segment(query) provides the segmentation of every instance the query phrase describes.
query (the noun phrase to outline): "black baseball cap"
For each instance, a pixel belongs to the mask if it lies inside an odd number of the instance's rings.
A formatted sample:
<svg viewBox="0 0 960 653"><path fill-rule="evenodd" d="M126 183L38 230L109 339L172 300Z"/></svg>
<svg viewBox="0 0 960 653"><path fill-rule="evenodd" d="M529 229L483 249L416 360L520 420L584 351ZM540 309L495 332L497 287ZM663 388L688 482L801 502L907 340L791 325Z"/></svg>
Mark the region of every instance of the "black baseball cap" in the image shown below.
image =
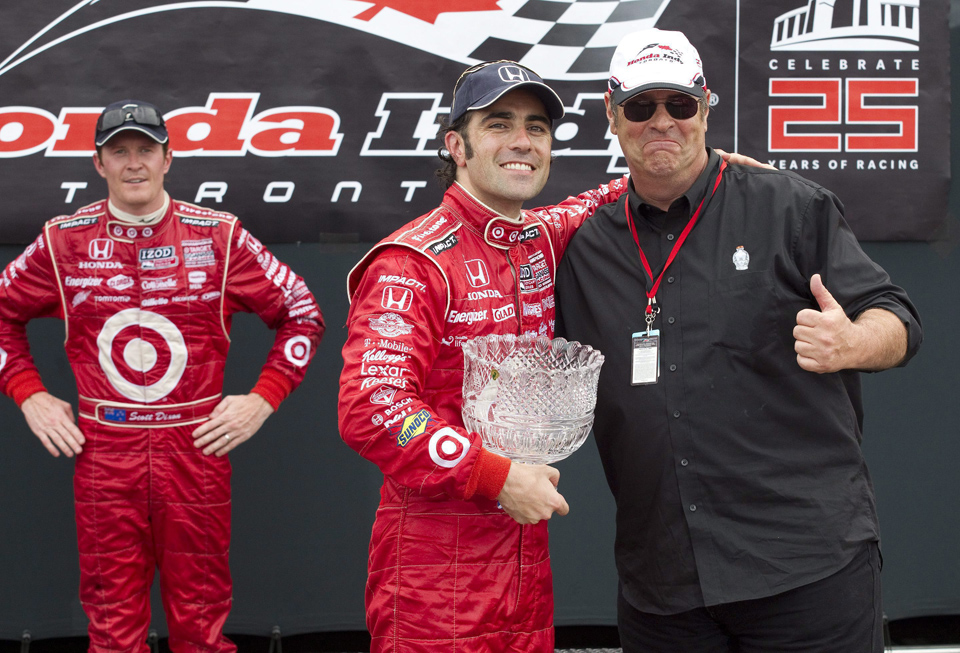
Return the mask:
<svg viewBox="0 0 960 653"><path fill-rule="evenodd" d="M122 100L108 105L99 116L96 127L95 145L99 147L103 145L111 138L118 133L129 130L134 130L145 134L160 144L168 143L169 138L162 114L158 108L152 104L136 100Z"/></svg>
<svg viewBox="0 0 960 653"><path fill-rule="evenodd" d="M534 71L513 61L499 60L480 63L465 70L455 86L451 111L448 120L451 124L471 110L484 108L494 103L505 94L518 88L524 88L534 93L544 104L552 121L564 116L564 106L556 92L543 82L542 78Z"/></svg>

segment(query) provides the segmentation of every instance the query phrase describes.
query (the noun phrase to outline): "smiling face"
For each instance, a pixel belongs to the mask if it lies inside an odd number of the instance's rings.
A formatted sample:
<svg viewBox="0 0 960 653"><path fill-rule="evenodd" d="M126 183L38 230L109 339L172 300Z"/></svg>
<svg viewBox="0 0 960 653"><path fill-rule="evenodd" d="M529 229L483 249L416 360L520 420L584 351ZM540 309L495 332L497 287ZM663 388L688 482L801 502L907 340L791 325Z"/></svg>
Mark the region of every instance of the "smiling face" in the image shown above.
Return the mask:
<svg viewBox="0 0 960 653"><path fill-rule="evenodd" d="M164 201L164 178L172 162L172 152L168 151L164 154L163 146L145 135L132 130L119 133L102 146L99 153L94 155L93 160L98 173L107 181L109 198L119 210L135 215L146 215L161 208Z"/></svg>
<svg viewBox="0 0 960 653"><path fill-rule="evenodd" d="M624 115L622 106L613 105L608 92L605 97L611 132L617 136L634 180L676 180L689 177L696 178L705 166L708 156L705 149L708 108L687 119L672 118L663 103L683 94L672 90L652 90L636 96L625 103L641 101L658 103L652 118L642 122L630 122ZM709 91L704 99L709 107Z"/></svg>
<svg viewBox="0 0 960 653"><path fill-rule="evenodd" d="M517 89L506 94L489 107L472 111L464 133L448 132L445 138L445 146L457 165L457 182L483 203L506 217L515 218L519 216L523 202L538 195L548 179L552 141L551 134L551 123L543 103L535 94L523 89Z"/></svg>

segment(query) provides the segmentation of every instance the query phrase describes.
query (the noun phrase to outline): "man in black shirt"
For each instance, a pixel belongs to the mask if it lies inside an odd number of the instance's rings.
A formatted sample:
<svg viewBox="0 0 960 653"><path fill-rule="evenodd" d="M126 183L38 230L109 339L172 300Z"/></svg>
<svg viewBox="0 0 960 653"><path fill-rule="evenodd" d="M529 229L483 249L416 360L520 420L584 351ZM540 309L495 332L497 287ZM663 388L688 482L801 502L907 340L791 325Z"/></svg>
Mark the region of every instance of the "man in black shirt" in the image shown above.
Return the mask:
<svg viewBox="0 0 960 653"><path fill-rule="evenodd" d="M568 248L557 274L557 333L598 347L607 357L600 379L595 432L607 479L617 502L616 561L620 580L619 623L624 651L805 651L851 653L882 651L877 514L873 488L861 451L862 404L859 374L905 364L923 339L917 312L903 290L863 253L843 217L843 206L832 192L788 172L726 164L705 143L710 98L697 52L682 33L653 29L625 36L614 56L606 102L611 131L617 135L632 174L630 191L586 222Z"/></svg>

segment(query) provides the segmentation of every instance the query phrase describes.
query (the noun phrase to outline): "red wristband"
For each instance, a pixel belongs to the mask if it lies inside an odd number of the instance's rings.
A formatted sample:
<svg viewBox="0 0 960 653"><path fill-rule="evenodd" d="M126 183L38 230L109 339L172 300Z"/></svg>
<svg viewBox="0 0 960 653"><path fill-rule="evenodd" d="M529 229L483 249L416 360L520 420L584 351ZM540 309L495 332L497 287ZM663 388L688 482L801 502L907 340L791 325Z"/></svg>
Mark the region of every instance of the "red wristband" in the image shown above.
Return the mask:
<svg viewBox="0 0 960 653"><path fill-rule="evenodd" d="M276 411L281 403L293 391L293 384L285 375L271 368L264 368L261 372L259 379L251 392L261 395L272 407Z"/></svg>
<svg viewBox="0 0 960 653"><path fill-rule="evenodd" d="M489 499L496 499L502 490L510 469L511 461L507 458L490 452L485 449L481 449L474 466L473 471L468 481L465 495L465 499L469 499L476 494Z"/></svg>
<svg viewBox="0 0 960 653"><path fill-rule="evenodd" d="M18 407L28 398L34 394L47 391L37 370L25 370L10 378L4 390L5 393L14 400Z"/></svg>

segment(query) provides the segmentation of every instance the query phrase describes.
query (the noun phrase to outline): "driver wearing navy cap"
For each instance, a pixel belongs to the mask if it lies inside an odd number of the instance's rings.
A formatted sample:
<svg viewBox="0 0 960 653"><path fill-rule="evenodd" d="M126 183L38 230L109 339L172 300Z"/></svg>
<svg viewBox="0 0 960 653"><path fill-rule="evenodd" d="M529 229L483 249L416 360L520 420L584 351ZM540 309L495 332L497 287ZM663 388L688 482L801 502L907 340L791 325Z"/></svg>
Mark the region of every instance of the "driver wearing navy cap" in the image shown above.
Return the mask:
<svg viewBox="0 0 960 653"><path fill-rule="evenodd" d="M411 222L375 246L350 273L347 286L351 304L339 402L340 434L346 442L383 471L384 481L371 542L365 607L373 651L491 651L554 652L553 597L546 520L570 510L556 488L560 472L546 465L518 464L484 449L479 435L464 428L461 415L464 340L491 334L554 335L553 275L564 249L576 229L600 204L615 200L627 187L622 178L546 209L522 210L522 203L538 195L549 175L553 121L563 116L563 102L535 72L513 61L494 61L468 68L458 80L440 154L445 165L437 172L447 189L439 208Z"/></svg>

